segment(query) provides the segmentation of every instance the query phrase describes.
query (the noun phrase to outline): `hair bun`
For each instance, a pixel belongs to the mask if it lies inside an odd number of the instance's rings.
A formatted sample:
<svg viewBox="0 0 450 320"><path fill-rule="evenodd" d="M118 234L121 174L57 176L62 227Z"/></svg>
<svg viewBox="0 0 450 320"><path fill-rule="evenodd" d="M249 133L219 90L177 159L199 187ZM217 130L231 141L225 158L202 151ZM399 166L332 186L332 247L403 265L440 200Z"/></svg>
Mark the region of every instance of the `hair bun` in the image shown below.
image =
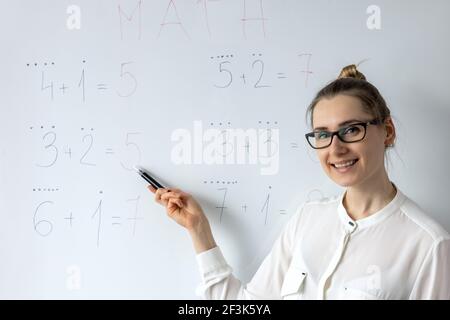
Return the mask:
<svg viewBox="0 0 450 320"><path fill-rule="evenodd" d="M347 66L342 69L338 77L338 79L343 78L353 78L361 80L366 80L366 77L362 73L357 70L357 66L353 64Z"/></svg>

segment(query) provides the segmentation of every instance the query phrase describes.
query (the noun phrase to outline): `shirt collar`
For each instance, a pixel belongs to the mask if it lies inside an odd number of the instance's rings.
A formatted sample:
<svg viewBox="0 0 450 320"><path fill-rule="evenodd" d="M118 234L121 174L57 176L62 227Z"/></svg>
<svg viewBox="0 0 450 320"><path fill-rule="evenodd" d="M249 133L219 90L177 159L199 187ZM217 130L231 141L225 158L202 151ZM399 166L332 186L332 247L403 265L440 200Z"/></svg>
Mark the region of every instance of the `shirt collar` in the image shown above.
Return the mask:
<svg viewBox="0 0 450 320"><path fill-rule="evenodd" d="M357 229L363 229L378 223L382 221L394 212L400 208L406 197L397 187L393 182L394 187L396 188L397 192L394 198L384 207L380 210L376 212L365 218L357 220L353 220L348 214L343 204L343 199L345 195L346 191L339 196L338 209L338 214L340 219L343 224L346 231L351 233Z"/></svg>

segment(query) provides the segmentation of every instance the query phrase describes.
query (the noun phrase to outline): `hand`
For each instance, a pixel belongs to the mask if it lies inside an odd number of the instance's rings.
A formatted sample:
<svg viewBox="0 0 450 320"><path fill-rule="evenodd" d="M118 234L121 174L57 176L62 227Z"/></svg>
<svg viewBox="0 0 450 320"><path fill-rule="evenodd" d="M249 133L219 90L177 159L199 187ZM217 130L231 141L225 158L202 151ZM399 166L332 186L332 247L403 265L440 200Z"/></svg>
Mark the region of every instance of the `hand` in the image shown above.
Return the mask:
<svg viewBox="0 0 450 320"><path fill-rule="evenodd" d="M211 231L208 220L200 206L191 195L178 189L164 189L162 188L156 189L149 185L148 189L155 194L155 201L166 207L167 215L188 230L192 240L196 252L199 253L213 248L217 246Z"/></svg>
<svg viewBox="0 0 450 320"><path fill-rule="evenodd" d="M170 189L160 188L156 189L149 185L148 188L151 192L155 193L155 201L164 206L165 206L167 215L189 231L193 231L200 230L203 226L208 224L207 219L201 207L191 195L179 189Z"/></svg>
<svg viewBox="0 0 450 320"><path fill-rule="evenodd" d="M164 206L168 215L179 224L188 230L192 239L195 250L198 253L204 252L217 246L214 239L209 223L202 209L195 199L189 194L177 189L168 189L160 188L156 189L149 185L148 188L151 192L155 193L155 201Z"/></svg>

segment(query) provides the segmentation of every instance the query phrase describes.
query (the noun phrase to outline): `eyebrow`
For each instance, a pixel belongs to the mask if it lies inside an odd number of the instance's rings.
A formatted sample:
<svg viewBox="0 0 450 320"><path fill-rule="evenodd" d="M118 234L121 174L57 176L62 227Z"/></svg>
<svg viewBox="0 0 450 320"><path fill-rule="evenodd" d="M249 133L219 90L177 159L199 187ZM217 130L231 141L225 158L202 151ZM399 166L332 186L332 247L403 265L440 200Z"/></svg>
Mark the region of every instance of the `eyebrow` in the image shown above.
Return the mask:
<svg viewBox="0 0 450 320"><path fill-rule="evenodd" d="M345 121L341 123L340 122L338 126L341 127L351 123L358 122L365 122L358 119L352 119L350 120ZM326 130L329 128L327 127L316 127L318 128L314 128L314 130Z"/></svg>

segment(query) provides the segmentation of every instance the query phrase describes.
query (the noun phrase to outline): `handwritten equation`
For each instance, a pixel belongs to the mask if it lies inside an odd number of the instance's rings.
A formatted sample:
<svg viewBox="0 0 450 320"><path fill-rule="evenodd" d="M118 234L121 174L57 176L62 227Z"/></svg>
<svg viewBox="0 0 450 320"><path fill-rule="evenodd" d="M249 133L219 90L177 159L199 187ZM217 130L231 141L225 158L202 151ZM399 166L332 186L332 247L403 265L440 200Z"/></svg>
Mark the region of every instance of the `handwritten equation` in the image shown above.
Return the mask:
<svg viewBox="0 0 450 320"><path fill-rule="evenodd" d="M245 60L249 62L245 70L234 66L236 64L241 64L242 60L236 61L239 58L234 54L223 54L214 56L210 56L210 61L216 69L218 74L215 78L213 86L220 89L230 88L234 85L240 85L244 87L255 88L253 89L269 88L280 82L287 81L291 75L292 77L300 75L304 76L304 83L305 89L308 85L309 76L314 73L311 69L311 53L298 53L299 63L304 65L290 74L283 70L273 73L268 73L266 69L267 62L262 53L251 53Z"/></svg>
<svg viewBox="0 0 450 320"><path fill-rule="evenodd" d="M85 210L89 212L79 213L75 213L67 208L61 208L55 200L46 200L42 201L35 207L33 217L33 227L36 234L42 237L49 237L54 231L55 225L64 223L66 228L70 230L76 228L86 229L86 226L82 223L86 223L86 219L94 224L95 232L95 242L97 247L100 247L102 233L103 229L108 225L114 228L120 228L126 224L130 224L131 228L131 234L134 238L136 234L136 228L138 221L143 220L144 216L138 215L139 209L140 196L126 200L126 204L130 207L129 212L123 216L116 213L113 215L106 216L103 208L104 204L103 191L99 191L99 198L96 203L93 203L91 208ZM33 191L38 193L41 188L34 188ZM60 191L60 188L47 188L50 189Z"/></svg>
<svg viewBox="0 0 450 320"><path fill-rule="evenodd" d="M255 212L257 216L263 216L264 225L267 225L269 216L275 212L281 215L285 215L287 213L287 209L281 208L277 209L273 209L271 200L272 186L268 186L264 194L260 198L260 202L256 200L256 204L250 205L248 201L239 204L232 200L229 195L230 189L235 188L234 186L239 184L237 180L219 180L203 180L203 185L208 186L215 187L215 191L219 193L219 203L215 206L219 221L221 223L224 215L228 214L234 214L238 213L247 214L247 211ZM253 198L252 202L255 202ZM231 201L232 205L229 204Z"/></svg>
<svg viewBox="0 0 450 320"><path fill-rule="evenodd" d="M32 139L35 152L33 159L36 159L34 165L41 168L51 168L59 162L67 161L76 162L82 166L87 166L94 167L98 165L98 161L105 160L106 158L115 157L117 149L121 151L119 153L123 155L123 159L118 158L118 162L122 168L129 171L133 170L133 167L141 164L142 153L140 143L141 132L126 132L123 136L123 143L119 146L110 145L106 146L99 146L96 142L96 132L95 128L89 127L80 127L77 135L79 138L77 142L73 142L73 145L66 141L60 142L57 125L53 125L47 126L42 125L38 126L29 126L29 139ZM103 154L104 157L100 160L99 154ZM72 138L76 133L71 134Z"/></svg>
<svg viewBox="0 0 450 320"><path fill-rule="evenodd" d="M117 67L117 79L114 80L114 85L99 78L95 79L99 72L91 72L87 66L87 62L84 58L80 63L78 72L71 75L66 79L56 79L54 74L56 69L61 66L53 61L49 62L33 63L27 62L26 66L29 72L40 72L40 84L36 87L40 92L48 97L50 101L64 97L71 99L77 98L81 102L85 103L89 97L95 93L100 94L110 91L114 95L120 98L126 98L132 96L136 91L138 87L138 83L137 78L133 72L133 61L123 62Z"/></svg>

